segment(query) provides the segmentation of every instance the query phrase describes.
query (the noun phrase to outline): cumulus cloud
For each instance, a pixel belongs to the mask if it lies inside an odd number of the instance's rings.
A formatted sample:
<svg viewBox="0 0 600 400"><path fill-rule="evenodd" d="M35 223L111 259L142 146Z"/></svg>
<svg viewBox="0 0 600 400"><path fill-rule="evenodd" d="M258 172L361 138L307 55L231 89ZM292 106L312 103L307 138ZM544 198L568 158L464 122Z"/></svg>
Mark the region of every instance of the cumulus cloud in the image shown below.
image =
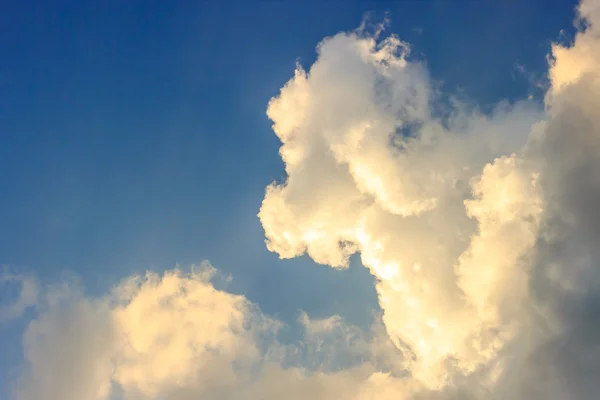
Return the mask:
<svg viewBox="0 0 600 400"><path fill-rule="evenodd" d="M475 398L592 398L600 388L590 380L600 363L597 353L600 342L594 340L600 258L597 250L600 228L597 210L600 200L600 116L600 2L584 0L579 7L579 31L572 46L553 45L549 62L549 86L543 112L525 103L501 107L488 116L458 104L443 105L423 66L408 57L409 46L393 36L382 40L359 31L329 37L319 44L317 61L306 71L301 67L269 105L267 113L282 144L280 153L286 166L287 181L269 185L259 214L270 250L287 259L307 253L316 262L338 268L347 266L350 255L357 253L376 279L385 330L394 344L407 356L405 365L412 378L428 389L442 391L467 385Z"/></svg>
<svg viewBox="0 0 600 400"><path fill-rule="evenodd" d="M280 343L276 338L282 323L265 315L244 297L216 289L212 283L217 270L205 263L187 274L179 270L170 270L161 275L150 273L125 279L108 294L97 298L86 296L74 283L45 288L43 297L38 306L38 315L29 325L24 335L25 364L21 376L14 389L14 398L20 400L45 398L49 400L162 399L184 400L201 398L254 400L268 398L313 399L348 398L369 399L375 393L400 388L406 390L415 383L395 379L404 372L397 365L402 356L381 330L365 331L347 324L338 316L319 320L302 313L298 322L303 334L298 342Z"/></svg>
<svg viewBox="0 0 600 400"><path fill-rule="evenodd" d="M124 281L107 296L95 299L88 298L75 288L67 285L49 290L40 312L40 316L30 324L24 336L25 357L28 363L15 392L17 399L107 399L118 390L124 398L144 399L173 398L171 393L189 389L200 395L204 393L218 393L231 385L232 381L244 380L243 373L250 373L249 367L258 357L258 339L261 333L276 328L275 323L252 310L252 305L243 297L216 290L210 282L215 270L207 265L199 270L186 275L176 269L161 276L153 274L132 277Z"/></svg>
<svg viewBox="0 0 600 400"><path fill-rule="evenodd" d="M421 64L406 61L407 45L392 37L379 42L374 38L356 33L340 34L321 42L317 62L306 72L299 67L294 77L270 103L268 113L282 142L281 152L289 178L284 184L269 186L259 215L265 229L268 248L286 258L308 253L316 262L344 268L353 253L360 252L362 261L379 280L377 287L387 330L394 342L414 354L416 359L412 371L434 388L440 387L446 378L445 359L456 354L456 365L471 372L483 359L493 357L497 339L484 331L497 327L493 320L497 299L478 296L486 285L496 285L492 290L502 291L497 280L510 278L505 272L506 263L515 264L535 239L532 232L524 243L516 234L527 235L529 227L527 202L535 191L533 176L529 179L518 171L516 155L486 166L487 162L507 151L519 141L525 142L529 128L535 120L525 107L499 111L491 119L479 114L466 115L459 109L447 120L434 116L430 105L436 98ZM496 263L482 273L479 264L488 261ZM524 248L518 252L506 252L515 242ZM512 260L496 260L489 248ZM495 246L504 240L508 241L501 250ZM498 193L505 193L505 199L496 198ZM518 133L510 138L509 128ZM479 226L481 233L472 239Z"/></svg>

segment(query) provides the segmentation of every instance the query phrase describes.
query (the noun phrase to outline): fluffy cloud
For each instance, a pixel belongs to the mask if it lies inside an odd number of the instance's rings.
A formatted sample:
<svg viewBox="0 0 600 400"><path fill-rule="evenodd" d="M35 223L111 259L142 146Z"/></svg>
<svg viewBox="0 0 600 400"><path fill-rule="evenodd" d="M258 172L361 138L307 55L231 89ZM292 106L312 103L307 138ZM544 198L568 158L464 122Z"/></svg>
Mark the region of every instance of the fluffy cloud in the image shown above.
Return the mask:
<svg viewBox="0 0 600 400"><path fill-rule="evenodd" d="M216 290L209 282L216 271L208 265L199 270L186 275L177 270L168 272L161 276L150 274L144 277L133 277L121 283L111 294L99 299L90 299L69 285L50 290L40 312L40 316L29 325L24 337L25 354L28 366L16 391L16 399L107 399L119 390L125 398L145 399L172 398L171 393L189 389L200 395L205 392L218 393L232 384L244 380L243 373L250 373L249 366L258 359L259 335L276 327L274 322L253 311L252 306L245 298Z"/></svg>
<svg viewBox="0 0 600 400"><path fill-rule="evenodd" d="M589 379L600 360L593 334L600 272L597 245L600 235L600 219L596 218L600 195L600 116L600 2L593 0L580 4L581 29L572 46L553 45L549 71L550 84L543 113L523 104L500 108L489 117L456 105L442 107L422 65L407 58L408 45L393 37L379 41L363 32L343 33L324 40L318 47L318 59L307 72L300 67L270 105L267 112L282 143L281 155L286 165L287 181L269 186L259 214L265 231L268 248L286 259L306 253L318 263L344 269L351 254L359 253L363 264L375 275L385 329L391 340L407 357L406 366L412 378L433 391L469 385L475 398L591 398L600 388ZM549 383L541 384L542 375Z"/></svg>
<svg viewBox="0 0 600 400"><path fill-rule="evenodd" d="M379 280L377 287L388 333L394 342L417 357L411 371L433 388L441 387L446 379L445 361L455 354L458 367L470 372L482 361L495 355L498 337L487 332L497 327L494 319L499 295L508 290L510 275L506 273L506 264L516 264L520 256L533 245L534 237L526 218L540 211L527 204L536 193L534 176L528 177L518 169L522 163L513 156L486 166L483 174L478 177L487 161L503 153L500 145L505 141L513 148L518 139L501 137L510 128L521 135L523 143L534 118L523 108L499 111L493 118L462 114L460 108L451 118L443 120L433 115L430 104L435 98L423 67L405 60L407 46L393 37L379 42L369 36L353 33L337 35L320 43L318 59L308 74L299 67L294 77L270 103L268 113L283 144L281 151L288 175L287 183L269 186L259 215L265 229L268 248L286 258L307 253L317 262L343 268L352 253L360 252L362 261ZM465 203L470 195L469 183L472 179L474 198ZM483 271L478 265L486 262L494 263ZM511 252L515 243L521 247L518 252ZM497 255L506 256L506 260L495 259Z"/></svg>
<svg viewBox="0 0 600 400"><path fill-rule="evenodd" d="M183 400L197 398L258 400L266 398L327 399L341 395L345 398L369 399L376 392L385 393L396 387L408 392L416 384L394 378L404 373L397 365L402 356L383 333L375 327L369 333L347 325L337 316L315 321L302 313L298 322L304 333L300 342L280 343L276 337L282 323L266 316L244 297L216 289L211 282L217 271L207 263L189 273L174 269L159 275L134 276L121 282L111 293L99 298L86 297L73 283L47 288L38 306L38 316L30 323L24 335L25 364L21 379L15 386L14 398L20 400L45 398L49 400L164 399Z"/></svg>

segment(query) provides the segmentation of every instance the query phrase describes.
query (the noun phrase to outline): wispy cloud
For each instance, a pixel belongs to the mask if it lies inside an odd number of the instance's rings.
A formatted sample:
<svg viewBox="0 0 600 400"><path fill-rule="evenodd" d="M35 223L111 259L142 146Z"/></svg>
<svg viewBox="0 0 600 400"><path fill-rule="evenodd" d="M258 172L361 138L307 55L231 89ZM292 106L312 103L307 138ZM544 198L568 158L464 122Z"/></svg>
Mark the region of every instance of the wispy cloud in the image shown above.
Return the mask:
<svg viewBox="0 0 600 400"><path fill-rule="evenodd" d="M8 322L13 319L21 317L27 309L36 305L38 293L38 283L34 277L30 275L14 273L7 267L0 269L0 323Z"/></svg>

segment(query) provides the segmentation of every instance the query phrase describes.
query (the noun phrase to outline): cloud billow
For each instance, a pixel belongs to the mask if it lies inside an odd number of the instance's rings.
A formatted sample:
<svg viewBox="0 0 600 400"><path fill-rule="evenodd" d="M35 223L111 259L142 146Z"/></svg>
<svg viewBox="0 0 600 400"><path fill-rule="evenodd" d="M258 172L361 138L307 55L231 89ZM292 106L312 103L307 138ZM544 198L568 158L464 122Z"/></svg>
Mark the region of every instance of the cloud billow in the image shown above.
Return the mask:
<svg viewBox="0 0 600 400"><path fill-rule="evenodd" d="M580 16L586 22L571 47L553 46L549 70L550 84L543 113L521 103L484 116L457 104L443 120L432 112L438 97L422 65L406 58L408 46L393 37L380 41L362 32L342 33L326 39L319 45L319 56L308 72L298 67L295 76L269 104L268 114L282 143L281 152L288 176L285 182L268 187L259 216L265 229L268 248L286 259L306 253L318 263L342 269L355 252L375 277L386 331L393 343L408 357L405 365L414 379L435 392L462 385L479 386L487 398L571 398L591 398L595 393L581 387L599 388L583 381L588 374L570 374L597 344L584 332L598 330L593 327L599 275L596 245L600 223L596 212L600 199L600 118L597 113L600 102L599 28L600 20L598 1L585 1L579 6ZM566 357L550 345L573 346ZM586 336L586 348L579 348L574 341L578 334ZM407 126L417 127L408 135L397 134ZM534 361L544 347L545 364ZM552 383L547 386L538 384L542 374ZM600 357L584 361L590 365L600 364Z"/></svg>

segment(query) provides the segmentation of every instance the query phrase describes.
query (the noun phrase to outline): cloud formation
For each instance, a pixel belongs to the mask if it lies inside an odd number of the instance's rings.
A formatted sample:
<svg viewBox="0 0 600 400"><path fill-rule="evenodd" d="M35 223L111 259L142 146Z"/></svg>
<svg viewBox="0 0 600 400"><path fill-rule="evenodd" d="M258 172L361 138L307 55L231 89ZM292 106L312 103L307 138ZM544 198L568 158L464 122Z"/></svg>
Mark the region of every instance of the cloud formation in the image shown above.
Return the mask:
<svg viewBox="0 0 600 400"><path fill-rule="evenodd" d="M283 142L281 152L289 179L283 184L269 186L259 215L265 229L269 249L287 258L307 253L318 263L344 268L354 252L379 280L377 288L387 331L397 346L414 354L413 375L433 388L442 388L448 377L447 359L454 357L453 365L466 374L472 372L481 362L494 358L506 333L495 332L501 328L500 302L510 297L507 292L517 290L512 282L523 282L517 262L534 245L536 221L541 211L535 173L526 171L523 160L515 154L485 165L513 147L518 138L505 137L512 130L525 139L534 119L522 108L503 110L490 118L475 114L464 114L460 108L447 120L434 116L430 105L436 96L421 65L405 61L408 46L393 37L380 41L357 32L328 38L319 45L319 57L308 73L298 67L294 78L269 105L268 114L274 122L274 130ZM511 146L500 150L502 144Z"/></svg>
<svg viewBox="0 0 600 400"><path fill-rule="evenodd" d="M600 2L584 1L579 8L581 28L572 46L553 45L549 69L550 88L545 99L545 110L538 112L524 104L503 107L487 117L460 105L442 106L422 64L408 60L408 45L392 36L381 41L360 31L328 37L318 47L318 59L307 72L299 66L294 76L268 106L268 114L282 143L281 155L286 165L287 181L269 186L259 215L265 230L268 248L286 259L306 253L317 262L337 268L347 267L349 256L356 253L375 277L386 331L393 343L407 356L406 366L412 378L434 391L458 386L466 379L482 388L486 398L591 398L599 388L571 371L600 364L600 358L591 356L599 344L587 332L592 331L599 274L596 243L600 238L600 221L595 210L600 202L600 119L596 111L600 105ZM556 346L574 346L567 358ZM546 386L534 382L543 374L551 382ZM577 346L574 335L586 335L587 341ZM546 363L534 361L542 353ZM584 391L590 384L596 391Z"/></svg>
<svg viewBox="0 0 600 400"><path fill-rule="evenodd" d="M30 323L24 335L26 365L15 387L14 398L20 400L45 399L49 400L162 399L184 400L200 398L223 399L307 398L328 399L341 395L346 398L368 399L375 390L387 391L415 383L397 380L391 375L401 373L395 366L401 355L381 331L366 332L347 324L337 316L315 321L303 313L298 320L304 334L300 342L279 343L277 335L282 323L265 315L244 297L215 289L211 282L217 270L205 263L188 273L173 269L161 275L150 273L125 279L108 295L98 298L86 297L73 283L47 288L38 306L39 316Z"/></svg>
<svg viewBox="0 0 600 400"><path fill-rule="evenodd" d="M424 66L409 57L409 45L393 36L385 38L359 30L326 38L319 44L317 61L307 70L298 65L293 77L269 104L267 112L281 145L288 180L268 186L259 215L270 250L287 259L307 254L317 263L345 269L352 254L359 254L363 265L374 275L382 313L368 330L346 324L338 315L318 320L301 313L297 324L302 333L298 341L286 342L278 335L284 323L263 313L246 298L214 288L216 270L207 263L187 273L177 270L128 278L103 297L88 297L72 284L43 288L41 296L23 287L21 299L4 314L14 317L36 302L37 316L28 325L23 342L26 363L14 391L15 400L210 399L547 399L552 400L597 398L600 369L600 254L597 244L600 239L600 114L600 0L584 0L579 7L581 28L571 46L554 45L549 59L548 86L543 110L528 102L499 105L490 115L444 96L435 89Z"/></svg>

